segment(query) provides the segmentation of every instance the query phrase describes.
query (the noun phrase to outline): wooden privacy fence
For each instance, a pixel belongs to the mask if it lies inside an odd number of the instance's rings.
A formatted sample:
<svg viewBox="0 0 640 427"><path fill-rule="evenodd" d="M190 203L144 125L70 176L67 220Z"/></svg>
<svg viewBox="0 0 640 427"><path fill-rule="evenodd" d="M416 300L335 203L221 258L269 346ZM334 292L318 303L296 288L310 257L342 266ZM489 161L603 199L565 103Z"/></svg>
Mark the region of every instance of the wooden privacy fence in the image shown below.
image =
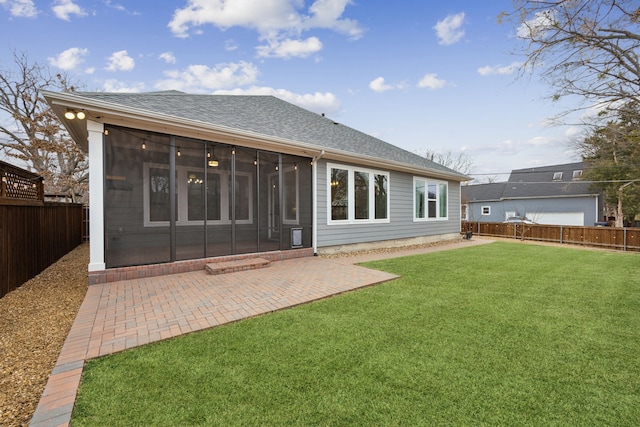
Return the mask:
<svg viewBox="0 0 640 427"><path fill-rule="evenodd" d="M0 297L15 289L42 271L81 243L83 238L83 205L77 204L44 202L42 179L39 175L29 172L0 161Z"/></svg>
<svg viewBox="0 0 640 427"><path fill-rule="evenodd" d="M82 205L78 204L55 203L49 204L20 206L15 204L3 204L0 199L0 297L15 289L45 269L82 242L82 222L83 218Z"/></svg>
<svg viewBox="0 0 640 427"><path fill-rule="evenodd" d="M599 247L627 251L640 251L640 228L591 227L528 224L475 222L462 221L461 232L472 231L474 235L511 238L525 240L529 240L581 245Z"/></svg>

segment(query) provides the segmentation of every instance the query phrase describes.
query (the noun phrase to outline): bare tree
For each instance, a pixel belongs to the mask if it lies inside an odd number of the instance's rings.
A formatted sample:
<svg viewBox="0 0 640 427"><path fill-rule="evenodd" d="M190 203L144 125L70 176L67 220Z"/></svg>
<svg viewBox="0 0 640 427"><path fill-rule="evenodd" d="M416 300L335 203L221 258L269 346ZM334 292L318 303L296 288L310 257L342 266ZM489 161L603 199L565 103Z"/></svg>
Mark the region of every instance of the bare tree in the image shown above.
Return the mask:
<svg viewBox="0 0 640 427"><path fill-rule="evenodd" d="M30 64L26 55L14 53L14 68L0 68L0 116L6 116L0 122L0 148L6 155L23 161L44 178L45 192L52 193L60 193L71 196L74 201L79 201L86 192L88 185L88 165L85 155L72 140L57 117L49 107L42 95L42 90L75 91L66 76L61 74L52 75L47 68L36 63Z"/></svg>
<svg viewBox="0 0 640 427"><path fill-rule="evenodd" d="M463 152L456 154L450 151L444 152L437 152L431 149L427 149L423 155L428 159L443 166L463 174L468 174L472 171L473 167L472 159Z"/></svg>
<svg viewBox="0 0 640 427"><path fill-rule="evenodd" d="M524 43L518 51L526 57L521 73L539 72L543 80L553 88L552 99L559 100L566 97L577 96L583 101L580 108L597 107L615 112L620 105L630 101L640 101L640 66L638 55L640 48L640 6L637 0L513 0L514 10L501 14L498 20L512 22L517 36Z"/></svg>

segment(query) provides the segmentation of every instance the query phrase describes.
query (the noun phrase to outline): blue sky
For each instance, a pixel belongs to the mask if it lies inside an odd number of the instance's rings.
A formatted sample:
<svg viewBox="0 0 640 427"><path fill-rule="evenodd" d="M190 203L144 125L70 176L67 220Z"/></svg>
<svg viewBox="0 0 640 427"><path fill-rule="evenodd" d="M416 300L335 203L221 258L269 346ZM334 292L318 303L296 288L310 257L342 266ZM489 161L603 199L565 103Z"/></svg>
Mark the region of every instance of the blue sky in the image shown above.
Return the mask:
<svg viewBox="0 0 640 427"><path fill-rule="evenodd" d="M46 64L54 71L63 70L84 86L82 90L142 92L173 89L193 93L271 94L413 152L464 152L473 162L473 171L480 179L522 168L579 161L569 142L579 129L568 126L548 126L549 119L563 110L545 98L551 90L535 77L515 79L523 58L511 54L518 45L511 26L498 24L497 15L511 7L511 0L451 0L444 2L405 0L187 0L164 1L102 0L0 0L0 38L3 42L0 67L12 66L12 51L25 52L31 62Z"/></svg>

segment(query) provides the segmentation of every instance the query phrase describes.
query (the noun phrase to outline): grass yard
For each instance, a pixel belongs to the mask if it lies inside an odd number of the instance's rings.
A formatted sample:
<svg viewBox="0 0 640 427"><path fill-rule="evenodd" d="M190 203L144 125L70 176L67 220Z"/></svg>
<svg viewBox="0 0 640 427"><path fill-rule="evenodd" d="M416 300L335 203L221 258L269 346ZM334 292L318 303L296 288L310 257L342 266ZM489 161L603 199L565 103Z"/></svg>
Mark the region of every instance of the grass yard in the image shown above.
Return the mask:
<svg viewBox="0 0 640 427"><path fill-rule="evenodd" d="M487 245L371 263L367 266L400 274L402 279L336 297L90 361L86 367L72 419L72 426L254 426L261 425L295 426L540 425L637 426L640 422L640 255L500 242Z"/></svg>

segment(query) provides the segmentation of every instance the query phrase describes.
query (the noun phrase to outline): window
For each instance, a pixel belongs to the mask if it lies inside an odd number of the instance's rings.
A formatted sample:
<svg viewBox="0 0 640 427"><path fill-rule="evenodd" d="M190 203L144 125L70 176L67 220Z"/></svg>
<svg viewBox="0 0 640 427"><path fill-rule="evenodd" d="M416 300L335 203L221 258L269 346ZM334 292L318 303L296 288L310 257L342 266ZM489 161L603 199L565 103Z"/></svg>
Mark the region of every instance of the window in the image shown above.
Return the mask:
<svg viewBox="0 0 640 427"><path fill-rule="evenodd" d="M490 215L491 213L491 207L489 206L482 206L481 209L481 214L484 215Z"/></svg>
<svg viewBox="0 0 640 427"><path fill-rule="evenodd" d="M388 176L383 174L374 174L374 186L375 208L375 219L386 219L387 217L388 199L387 195L388 191Z"/></svg>
<svg viewBox="0 0 640 427"><path fill-rule="evenodd" d="M148 207L148 211L149 221L169 221L170 212L169 211L170 181L169 170L164 168L157 168L155 167L146 169L148 180L148 186L147 193L149 198Z"/></svg>
<svg viewBox="0 0 640 427"><path fill-rule="evenodd" d="M563 176L563 172L555 172L553 176L553 180L555 181L562 180Z"/></svg>
<svg viewBox="0 0 640 427"><path fill-rule="evenodd" d="M447 219L448 215L448 184L444 182L432 181L428 181L421 178L414 178L414 220Z"/></svg>
<svg viewBox="0 0 640 427"><path fill-rule="evenodd" d="M583 171L581 170L574 170L573 173L572 178L575 179L581 179L583 175Z"/></svg>
<svg viewBox="0 0 640 427"><path fill-rule="evenodd" d="M176 226L204 224L205 200L206 196L207 222L230 223L232 218L231 211L231 179L229 175L218 172L208 172L206 178L206 186L207 190L205 195L205 173L203 169L183 166L176 166ZM167 226L169 222L169 169L166 165L144 164L144 222L145 226ZM253 187L250 173L236 172L236 191L235 195L236 211L236 222L242 224L253 224Z"/></svg>
<svg viewBox="0 0 640 427"><path fill-rule="evenodd" d="M387 222L389 218L389 177L388 173L359 168L334 165L329 164L328 168L330 200L329 215L329 222Z"/></svg>
<svg viewBox="0 0 640 427"><path fill-rule="evenodd" d="M348 220L348 178L349 170L343 169L331 168L331 178L330 182L331 200L331 220L335 221L340 220Z"/></svg>

